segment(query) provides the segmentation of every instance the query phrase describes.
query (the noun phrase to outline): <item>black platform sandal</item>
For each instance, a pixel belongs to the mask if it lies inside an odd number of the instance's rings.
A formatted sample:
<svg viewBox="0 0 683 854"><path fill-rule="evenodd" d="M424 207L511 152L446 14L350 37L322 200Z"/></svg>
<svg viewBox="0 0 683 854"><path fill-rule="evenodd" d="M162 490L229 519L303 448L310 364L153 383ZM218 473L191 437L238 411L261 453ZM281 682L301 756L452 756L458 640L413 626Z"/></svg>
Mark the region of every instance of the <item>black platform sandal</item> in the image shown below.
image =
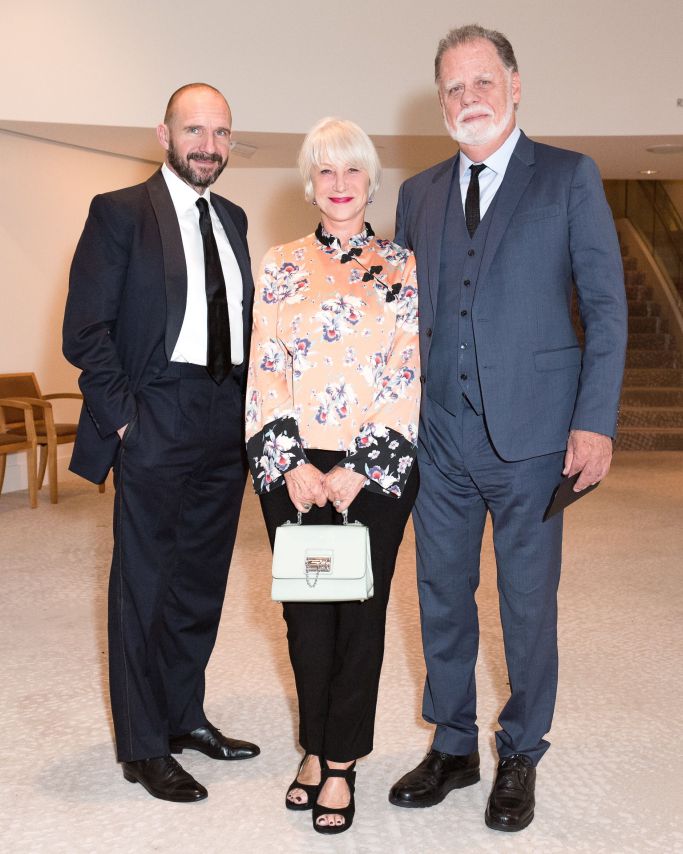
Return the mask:
<svg viewBox="0 0 683 854"><path fill-rule="evenodd" d="M313 807L313 826L315 831L322 834L339 834L349 829L352 825L355 812L355 800L354 796L356 775L355 770L356 764L355 760L347 769L330 768L325 759L321 757L321 783L319 789L323 787L326 780L331 777L340 777L345 779L350 793L350 802L345 808L336 808L326 807L316 801ZM318 825L318 819L324 815L333 816L339 816L344 819L344 823L340 825Z"/></svg>
<svg viewBox="0 0 683 854"><path fill-rule="evenodd" d="M314 785L304 784L298 781L298 777L309 754L306 754L301 761L297 771L297 775L289 787L286 794L285 803L287 809L295 811L303 811L312 809L318 794L321 784ZM307 799L304 803L298 803L289 799L289 794L295 789L299 789L305 792Z"/></svg>

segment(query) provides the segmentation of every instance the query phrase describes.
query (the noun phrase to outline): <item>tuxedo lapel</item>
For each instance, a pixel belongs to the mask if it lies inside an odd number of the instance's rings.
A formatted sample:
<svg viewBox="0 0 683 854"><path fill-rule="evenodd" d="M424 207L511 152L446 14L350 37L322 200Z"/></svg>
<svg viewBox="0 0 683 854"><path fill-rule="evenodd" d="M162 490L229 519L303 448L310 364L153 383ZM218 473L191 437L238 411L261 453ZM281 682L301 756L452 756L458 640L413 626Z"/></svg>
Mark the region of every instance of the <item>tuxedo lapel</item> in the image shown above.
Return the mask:
<svg viewBox="0 0 683 854"><path fill-rule="evenodd" d="M504 178L496 196L481 265L478 277L478 282L484 282L490 266L515 210L535 171L534 143L525 136L521 134L508 165Z"/></svg>
<svg viewBox="0 0 683 854"><path fill-rule="evenodd" d="M166 301L165 351L169 362L179 335L185 314L187 294L187 270L181 234L175 210L163 176L160 169L145 183L157 221L161 238L164 266Z"/></svg>
<svg viewBox="0 0 683 854"><path fill-rule="evenodd" d="M453 170L457 169L458 155L456 157L446 161L433 177L431 190L428 195L428 204L426 216L427 251L428 265L428 285L433 312L436 311L438 292L442 240L445 219Z"/></svg>

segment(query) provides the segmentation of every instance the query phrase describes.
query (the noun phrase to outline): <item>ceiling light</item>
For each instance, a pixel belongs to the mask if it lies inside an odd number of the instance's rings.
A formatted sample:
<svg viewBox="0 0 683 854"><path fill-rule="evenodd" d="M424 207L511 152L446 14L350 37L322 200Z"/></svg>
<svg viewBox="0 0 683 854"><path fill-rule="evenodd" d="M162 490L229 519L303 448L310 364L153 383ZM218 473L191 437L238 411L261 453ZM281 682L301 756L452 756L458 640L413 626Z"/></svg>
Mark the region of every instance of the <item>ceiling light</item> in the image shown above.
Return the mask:
<svg viewBox="0 0 683 854"><path fill-rule="evenodd" d="M664 144L657 144L647 147L646 151L656 154L678 154L683 153L683 144L668 143Z"/></svg>
<svg viewBox="0 0 683 854"><path fill-rule="evenodd" d="M644 169L646 170L641 170L640 169L639 174L646 176L651 176L657 174L658 170L650 169Z"/></svg>
<svg viewBox="0 0 683 854"><path fill-rule="evenodd" d="M251 158L257 150L256 146L236 141L232 141L229 148L236 154L246 158Z"/></svg>

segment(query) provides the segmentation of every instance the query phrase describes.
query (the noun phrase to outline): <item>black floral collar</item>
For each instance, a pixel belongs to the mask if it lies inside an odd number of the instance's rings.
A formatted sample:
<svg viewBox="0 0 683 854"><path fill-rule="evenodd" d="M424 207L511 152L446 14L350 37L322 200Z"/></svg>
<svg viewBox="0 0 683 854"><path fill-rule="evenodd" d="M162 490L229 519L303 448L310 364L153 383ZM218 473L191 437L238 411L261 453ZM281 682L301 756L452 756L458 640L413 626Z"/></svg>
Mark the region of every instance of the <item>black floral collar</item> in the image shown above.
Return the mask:
<svg viewBox="0 0 683 854"><path fill-rule="evenodd" d="M375 235L374 231L369 223L365 221L363 230L349 239L349 246L353 248L361 248L367 245ZM317 240L326 247L342 250L341 244L338 238L328 232L323 228L322 223L319 223L315 233ZM359 252L353 254L361 254Z"/></svg>
<svg viewBox="0 0 683 854"><path fill-rule="evenodd" d="M338 260L343 264L353 261L364 270L362 281L366 282L374 280L375 286L386 293L386 302L391 302L395 300L401 289L401 282L389 285L380 277L383 267L379 265L371 265L369 269L358 258L362 253L362 247L367 246L375 234L369 223L365 221L363 231L349 239L349 248L343 252L339 239L326 231L320 222L316 229L315 236L322 245L340 253Z"/></svg>

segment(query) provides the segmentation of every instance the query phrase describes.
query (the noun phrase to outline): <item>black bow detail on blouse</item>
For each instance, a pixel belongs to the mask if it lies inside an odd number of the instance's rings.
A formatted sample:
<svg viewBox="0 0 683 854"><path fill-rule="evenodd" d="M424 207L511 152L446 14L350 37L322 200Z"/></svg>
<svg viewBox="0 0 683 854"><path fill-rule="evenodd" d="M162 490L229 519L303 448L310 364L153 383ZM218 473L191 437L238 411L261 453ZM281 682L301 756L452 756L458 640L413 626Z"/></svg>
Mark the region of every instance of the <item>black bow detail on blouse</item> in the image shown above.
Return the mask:
<svg viewBox="0 0 683 854"><path fill-rule="evenodd" d="M370 271L365 272L362 278L362 282L367 282L374 278L378 274L382 272L382 266L376 265L372 265L369 270Z"/></svg>
<svg viewBox="0 0 683 854"><path fill-rule="evenodd" d="M357 257L362 255L362 247L352 246L338 258L342 264L354 261L365 271L362 277L362 282L368 282L374 279L377 287L383 289L386 294L386 302L393 302L401 291L402 283L387 285L379 276L384 268L380 265L372 265L368 270ZM329 248L340 248L339 240L323 228L322 223L318 223L315 233L316 239L323 245ZM374 232L369 223L364 222L364 231L355 237L367 240L375 236Z"/></svg>
<svg viewBox="0 0 683 854"><path fill-rule="evenodd" d="M400 292L401 288L401 283L398 283L391 286L387 291L386 302L393 302Z"/></svg>
<svg viewBox="0 0 683 854"><path fill-rule="evenodd" d="M352 247L346 253L342 254L339 260L343 264L353 260L353 258L362 255L362 249L358 247Z"/></svg>

